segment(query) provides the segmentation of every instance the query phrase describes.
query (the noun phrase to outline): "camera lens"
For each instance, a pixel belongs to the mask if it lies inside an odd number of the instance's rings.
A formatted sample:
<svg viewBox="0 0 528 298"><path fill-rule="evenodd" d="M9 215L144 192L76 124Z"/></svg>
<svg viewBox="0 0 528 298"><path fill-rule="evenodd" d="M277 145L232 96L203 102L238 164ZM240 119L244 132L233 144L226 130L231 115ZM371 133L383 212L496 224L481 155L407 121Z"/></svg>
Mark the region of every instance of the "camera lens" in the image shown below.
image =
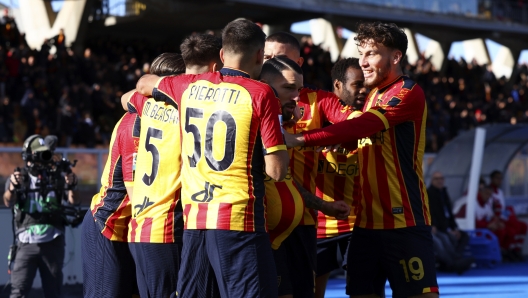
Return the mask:
<svg viewBox="0 0 528 298"><path fill-rule="evenodd" d="M38 152L38 159L43 162L47 162L51 161L52 157L52 155L51 151L41 151L43 152Z"/></svg>

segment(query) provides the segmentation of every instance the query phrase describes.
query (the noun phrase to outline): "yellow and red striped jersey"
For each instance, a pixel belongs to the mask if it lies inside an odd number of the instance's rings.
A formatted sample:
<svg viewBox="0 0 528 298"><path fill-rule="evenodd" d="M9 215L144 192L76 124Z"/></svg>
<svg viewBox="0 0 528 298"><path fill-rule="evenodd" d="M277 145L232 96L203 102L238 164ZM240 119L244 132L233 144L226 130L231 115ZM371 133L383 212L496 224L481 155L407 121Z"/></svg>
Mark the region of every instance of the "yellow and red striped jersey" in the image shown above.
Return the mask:
<svg viewBox="0 0 528 298"><path fill-rule="evenodd" d="M266 211L268 228L271 244L273 249L278 249L281 244L291 233L294 228L298 226L303 217L305 208L304 201L300 193L293 180L290 168L288 168L288 173L286 177L283 181L276 181L266 175L265 181L266 195ZM291 158L293 149L288 149Z"/></svg>
<svg viewBox="0 0 528 298"><path fill-rule="evenodd" d="M370 229L390 229L417 226L430 225L430 216L428 198L422 172L422 162L425 145L425 127L427 111L423 90L410 78L403 76L382 88L373 88L361 116L322 129L303 133L308 146L343 143L358 139L358 156L360 171L361 199L357 215L355 226Z"/></svg>
<svg viewBox="0 0 528 298"><path fill-rule="evenodd" d="M298 103L302 116L301 118L292 129L287 130L291 133L298 133L323 127L325 123L336 123L347 119L351 112L340 104L338 97L333 93L321 90L313 90L309 88L303 88L300 93L300 98ZM290 164L294 179L300 183L305 189L315 194L316 192L315 179L317 175L317 166L319 158L319 152L316 151L317 147L308 146L302 147L295 147L293 153ZM313 209L306 208L300 225L315 225L317 215Z"/></svg>
<svg viewBox="0 0 528 298"><path fill-rule="evenodd" d="M352 232L356 216L354 212L354 204L357 200L359 195L359 169L356 151L350 151L341 147L337 152L321 152L318 164L318 174L316 178L316 196L330 202L337 201L343 201L351 207L351 212L347 220L338 220L333 217L325 215L320 211L318 211L317 231L317 238L329 238L341 235L342 234Z"/></svg>
<svg viewBox="0 0 528 298"><path fill-rule="evenodd" d="M140 128L139 118L136 114L126 113L117 123L111 135L109 155L102 174L100 192L92 198L90 209L98 227L100 228L103 235L110 240L123 242L127 242L128 225L131 218L131 204L125 187L133 184L134 161L134 157L138 147Z"/></svg>
<svg viewBox="0 0 528 298"><path fill-rule="evenodd" d="M159 83L154 93L155 98L168 100L181 99L182 161L182 201L186 229L215 229L245 231L250 232L267 230L266 226L264 196L265 191L263 170L265 154L287 149L283 140L279 119L281 105L269 85L250 79L246 73L234 69L224 68L219 72L163 78Z"/></svg>
<svg viewBox="0 0 528 298"><path fill-rule="evenodd" d="M128 107L130 112L137 112L141 119L141 133L137 157L132 204L133 218L130 223L130 229L129 242L156 243L172 243L178 240L183 232L183 223L181 206L179 203L181 184L180 179L181 157L181 149L178 105L155 101L155 99L145 97L135 92L129 100Z"/></svg>

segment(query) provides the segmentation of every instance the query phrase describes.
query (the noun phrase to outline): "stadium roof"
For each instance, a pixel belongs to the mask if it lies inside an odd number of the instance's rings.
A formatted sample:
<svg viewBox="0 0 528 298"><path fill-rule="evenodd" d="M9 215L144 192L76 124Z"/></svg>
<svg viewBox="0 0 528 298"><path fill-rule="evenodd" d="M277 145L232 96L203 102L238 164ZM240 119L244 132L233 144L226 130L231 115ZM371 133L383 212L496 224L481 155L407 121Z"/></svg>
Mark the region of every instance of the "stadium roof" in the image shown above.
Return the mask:
<svg viewBox="0 0 528 298"><path fill-rule="evenodd" d="M361 2L366 1L320 0L204 0L199 1L191 0L142 0L143 7L139 8L134 6L126 8L136 16L117 17L116 23L112 22L112 26L105 26L101 23L90 25L92 34L115 32L123 36L146 36L164 39L168 36L180 37L195 31L203 31L209 29L221 29L230 21L239 17L244 17L260 23L287 27L291 24L298 21L322 17L336 24L353 30L359 21L383 20L397 23L401 26L414 30L437 40L448 38L452 41L457 41L478 38L491 38L505 45L520 46L521 49L528 48L528 25L504 22L457 14L437 13L394 7L369 5Z"/></svg>

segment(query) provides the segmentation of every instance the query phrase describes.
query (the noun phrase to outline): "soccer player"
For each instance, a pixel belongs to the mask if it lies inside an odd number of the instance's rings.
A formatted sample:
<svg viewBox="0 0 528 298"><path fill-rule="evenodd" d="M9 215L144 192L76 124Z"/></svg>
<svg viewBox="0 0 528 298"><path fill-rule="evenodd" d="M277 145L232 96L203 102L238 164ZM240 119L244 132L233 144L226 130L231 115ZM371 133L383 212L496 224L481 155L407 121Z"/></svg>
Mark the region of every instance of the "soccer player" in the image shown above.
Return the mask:
<svg viewBox="0 0 528 298"><path fill-rule="evenodd" d="M152 99L147 100L135 92L128 100L128 108L129 112L138 114L141 120L141 132L138 144L138 149L134 182L134 195L132 199L132 219L129 224L128 231L128 237L129 247L136 265L136 273L140 297L167 297L175 291L181 251L181 237L183 221L181 207L178 203L180 194L179 173L179 168L168 168L161 165L173 164L178 165L180 157L174 153L174 144L179 138L178 112L173 106L157 102ZM180 55L173 53L163 53L152 62L151 73L168 74L180 74L184 72L185 66Z"/></svg>
<svg viewBox="0 0 528 298"><path fill-rule="evenodd" d="M141 118L142 132L140 139L137 162L137 174L134 182L135 188L134 212L130 227L130 247L136 263L139 288L142 297L166 297L176 290L182 245L183 219L180 198L181 184L180 180L181 148L178 104L171 102L158 102L153 98L146 98L136 92L129 99L124 97L130 111L137 111ZM214 67L221 64L219 54L221 47L220 39L210 35L203 34L188 36L180 46L181 56L186 63L182 69L182 61L176 59L153 65L166 68L165 74L180 74L184 71L195 72L214 71Z"/></svg>
<svg viewBox="0 0 528 298"><path fill-rule="evenodd" d="M229 23L223 30L220 56L225 65L219 72L196 75L163 78L147 75L138 80L137 91L146 96L152 94L160 100L172 101L180 107L182 123L182 199L185 223L181 270L178 283L178 297L196 297L208 278L204 273L209 266L213 268L222 297L275 297L277 293L276 271L273 261L269 237L266 231L264 193L264 168L267 175L276 180L282 180L286 177L289 158L284 144L279 120L280 104L269 85L253 80L258 77L262 68L265 35L257 25L247 20L239 19Z"/></svg>
<svg viewBox="0 0 528 298"><path fill-rule="evenodd" d="M82 239L83 297L130 297L138 292L136 280L135 266L127 242L127 233L132 211L131 202L133 191L134 158L137 152L140 130L139 117L134 113L126 113L116 124L111 137L109 155L101 179L101 188L99 193L93 196L90 209L85 215L82 227Z"/></svg>
<svg viewBox="0 0 528 298"><path fill-rule="evenodd" d="M317 215L313 210L320 210L326 215L342 218L348 218L350 209L345 202L341 201L330 203L314 196L315 192L315 181L319 159L319 152L316 151L316 147L299 147L294 148L290 165L293 176L305 202L306 207L303 218L300 223L283 243L284 249L289 252L287 258L290 266L295 273L290 276L293 289L293 297L313 297L315 288L314 279L314 274L316 270L316 263L317 245L315 224ZM321 127L328 123L334 123L346 120L352 112L344 108L339 102L339 98L330 92L305 87L301 89L298 106L301 111L301 119L292 127L286 131L295 133ZM283 32L278 32L267 37L264 52L265 59L270 59L274 57L283 55L296 62L301 67L304 60L300 56L300 45L297 39L290 34ZM286 293L281 288L280 293Z"/></svg>
<svg viewBox="0 0 528 298"><path fill-rule="evenodd" d="M285 135L288 146L315 146L336 144L358 140L358 155L362 198L358 207L354 231L351 238L347 263L349 283L346 292L353 297L375 296L388 277L395 297L438 297L438 291L433 250L428 199L422 173L422 161L425 143L425 119L427 114L424 93L414 81L404 76L400 64L407 48L407 37L403 31L394 24L375 23L362 23L358 28L355 39L358 43L361 66L365 77L364 85L372 89L361 116L331 126L294 135Z"/></svg>
<svg viewBox="0 0 528 298"><path fill-rule="evenodd" d="M288 174L283 181L276 181L268 177L265 178L266 198L266 208L268 229L270 236L271 244L273 249L277 250L282 242L286 239L293 229L298 225L302 218L304 211L304 202L299 191L294 183L293 178L288 167ZM283 56L277 56L265 62L262 69L260 76L261 81L266 83L272 87L280 101L282 108L282 118L284 122L292 120L296 120L294 115L299 97L299 91L302 87L303 80L302 69L293 61ZM284 295L279 286L279 296ZM286 282L282 276L281 284ZM280 264L276 262L278 272ZM289 155L293 151L290 148ZM281 271L277 274L281 277Z"/></svg>
<svg viewBox="0 0 528 298"><path fill-rule="evenodd" d="M316 196L320 197L329 202L342 201L352 208L353 202L358 202L360 193L359 186L359 169L357 161L357 151L351 151L340 147L337 152L328 151L320 153L317 178L316 179ZM317 225L317 258L316 281L316 292L315 297L320 298L324 297L327 282L331 271L341 267L338 263L337 256L339 252L345 261L347 259L345 254L355 221L355 213L351 212L350 216L344 220L338 220L319 211ZM346 58L338 61L332 69L331 73L333 84L333 91L340 99L343 105L353 111L350 117L359 116L363 107L365 98L368 93L363 84L363 74L357 58Z"/></svg>

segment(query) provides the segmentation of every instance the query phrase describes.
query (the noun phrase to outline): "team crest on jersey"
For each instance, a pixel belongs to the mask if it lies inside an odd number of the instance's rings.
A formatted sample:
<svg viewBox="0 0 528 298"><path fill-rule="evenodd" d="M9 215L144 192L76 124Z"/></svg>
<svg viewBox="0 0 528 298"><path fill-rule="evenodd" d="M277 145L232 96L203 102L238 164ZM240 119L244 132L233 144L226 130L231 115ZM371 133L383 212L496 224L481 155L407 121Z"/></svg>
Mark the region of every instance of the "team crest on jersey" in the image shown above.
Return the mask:
<svg viewBox="0 0 528 298"><path fill-rule="evenodd" d="M303 117L305 112L305 108L304 107L300 107L300 114L301 120Z"/></svg>

